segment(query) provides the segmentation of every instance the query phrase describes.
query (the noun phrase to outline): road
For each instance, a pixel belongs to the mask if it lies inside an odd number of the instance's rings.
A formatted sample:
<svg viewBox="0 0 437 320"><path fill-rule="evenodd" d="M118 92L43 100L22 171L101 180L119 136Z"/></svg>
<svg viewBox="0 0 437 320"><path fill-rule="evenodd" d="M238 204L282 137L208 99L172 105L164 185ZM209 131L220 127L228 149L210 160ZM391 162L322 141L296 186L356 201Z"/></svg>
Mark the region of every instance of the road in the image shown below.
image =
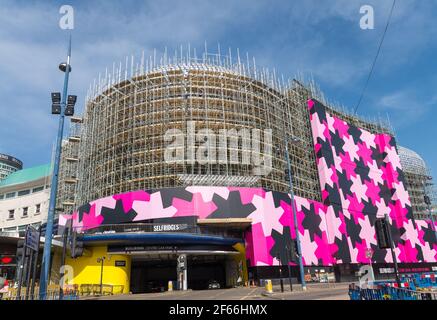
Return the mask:
<svg viewBox="0 0 437 320"><path fill-rule="evenodd" d="M84 297L80 300L349 300L347 283L325 285L327 284L309 285L308 290L304 292L299 289L299 285L295 285L295 291L292 292L288 291L281 293L278 287L274 287L274 294L266 294L265 289L260 287L254 288L248 288L244 287L240 288L209 290L198 290L178 291L158 293L136 294L111 296L93 297Z"/></svg>

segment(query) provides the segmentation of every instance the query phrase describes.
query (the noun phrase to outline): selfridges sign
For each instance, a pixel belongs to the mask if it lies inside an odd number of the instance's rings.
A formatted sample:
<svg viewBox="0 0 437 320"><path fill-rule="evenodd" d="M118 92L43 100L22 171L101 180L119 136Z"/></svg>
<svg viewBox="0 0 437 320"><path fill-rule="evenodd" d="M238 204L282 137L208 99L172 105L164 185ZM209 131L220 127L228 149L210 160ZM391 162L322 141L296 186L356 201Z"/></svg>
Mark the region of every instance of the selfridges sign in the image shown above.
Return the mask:
<svg viewBox="0 0 437 320"><path fill-rule="evenodd" d="M194 164L207 165L211 164L248 165L252 166L252 174L259 176L268 175L272 169L272 129L266 129L262 130L256 129L243 128L239 130L235 129L222 129L214 130L210 128L205 128L203 123L201 129L196 130L196 121L188 121L185 132L179 129L171 129L167 130L164 136L165 143L167 143L164 154L164 159L167 164Z"/></svg>
<svg viewBox="0 0 437 320"><path fill-rule="evenodd" d="M161 224L159 225L154 225L153 228L153 232L167 232L185 230L189 228L189 225L187 224Z"/></svg>

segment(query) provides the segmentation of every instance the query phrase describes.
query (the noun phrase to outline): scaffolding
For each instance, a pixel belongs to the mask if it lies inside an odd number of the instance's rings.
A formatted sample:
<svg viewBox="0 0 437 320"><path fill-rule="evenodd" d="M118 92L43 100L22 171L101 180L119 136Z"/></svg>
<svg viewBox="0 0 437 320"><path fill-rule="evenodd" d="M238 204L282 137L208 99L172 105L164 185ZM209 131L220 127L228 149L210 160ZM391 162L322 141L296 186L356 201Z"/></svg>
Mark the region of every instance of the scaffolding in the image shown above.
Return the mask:
<svg viewBox="0 0 437 320"><path fill-rule="evenodd" d="M429 169L426 165L425 161L415 152L407 148L398 145L398 150L400 159L404 174L405 174L406 188L409 194L413 212L416 219L430 219L432 211L436 204L436 195L435 188ZM430 200L428 205L426 199Z"/></svg>
<svg viewBox="0 0 437 320"><path fill-rule="evenodd" d="M62 150L58 180L57 205L56 210L63 213L71 213L75 207L78 182L79 158L79 149L81 138L82 118L78 117L70 117L70 125L68 137L62 141Z"/></svg>
<svg viewBox="0 0 437 320"><path fill-rule="evenodd" d="M219 46L217 53L208 53L206 45L204 52L199 55L189 47L175 51L171 56L166 49L158 59L156 49L148 59L143 54L137 62L134 57L126 58L125 63L113 64L112 69L99 76L88 90L81 134L76 138L79 142L77 173L77 195L74 202L78 205L110 195L135 190L190 186L227 186L260 187L274 191L289 192L289 185L286 179L285 144L287 135L298 138L302 143L289 146L295 195L321 202L321 192L307 107L307 99L316 98L327 105L335 114L373 132L392 132L381 120L371 121L352 115L326 101L312 79L307 86L301 75L289 80L277 76L276 71L257 67L255 59L241 58L238 48L235 55L230 48L226 55L221 54ZM168 130L178 130L183 137L174 134L175 150L186 149L186 135L194 122L197 130L212 130L219 141L229 141L239 135L237 162L230 161L229 145L217 145L217 162L199 163L185 160L171 163L164 160L165 150L169 143L163 138ZM250 143L260 144L259 152L254 156L262 158L271 150L272 169L265 175L254 175L254 164L244 161L250 154ZM260 129L259 140L247 143L244 130ZM272 130L271 142L261 134L265 130ZM202 141L195 141L196 148L202 145Z"/></svg>

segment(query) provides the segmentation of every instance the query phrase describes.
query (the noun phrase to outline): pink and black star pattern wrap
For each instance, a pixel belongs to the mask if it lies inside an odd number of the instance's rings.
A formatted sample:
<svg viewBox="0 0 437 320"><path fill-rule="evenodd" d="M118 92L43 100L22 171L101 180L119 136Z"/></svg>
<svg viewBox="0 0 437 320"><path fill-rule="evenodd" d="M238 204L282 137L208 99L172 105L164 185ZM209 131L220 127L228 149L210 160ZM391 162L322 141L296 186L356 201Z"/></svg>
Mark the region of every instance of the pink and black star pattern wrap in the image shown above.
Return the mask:
<svg viewBox="0 0 437 320"><path fill-rule="evenodd" d="M436 261L436 241L430 222L416 221L413 218L409 195L405 187L405 180L397 151L394 137L387 134L373 134L329 114L325 106L316 100L309 100L308 105L323 201L333 211L328 222L335 224L327 228L330 234L335 233L332 255L337 262L364 263L368 262L365 252L369 248L374 251L373 262L393 262L389 250L378 250L374 226L376 218L388 215L395 246L395 251L398 261L408 263ZM427 234L426 239L422 235Z"/></svg>

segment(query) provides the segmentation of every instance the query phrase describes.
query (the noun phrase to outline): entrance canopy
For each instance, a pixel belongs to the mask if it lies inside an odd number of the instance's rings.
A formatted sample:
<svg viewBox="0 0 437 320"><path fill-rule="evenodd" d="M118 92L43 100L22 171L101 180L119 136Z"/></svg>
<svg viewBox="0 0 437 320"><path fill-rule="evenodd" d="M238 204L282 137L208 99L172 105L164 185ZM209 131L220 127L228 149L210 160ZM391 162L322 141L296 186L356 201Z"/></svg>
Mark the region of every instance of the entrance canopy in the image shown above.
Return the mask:
<svg viewBox="0 0 437 320"><path fill-rule="evenodd" d="M90 246L106 244L163 244L165 245L172 244L213 245L234 245L243 242L243 239L237 238L232 238L219 236L201 235L182 233L111 233L107 234L94 234L88 235L86 234L79 238L86 244Z"/></svg>

